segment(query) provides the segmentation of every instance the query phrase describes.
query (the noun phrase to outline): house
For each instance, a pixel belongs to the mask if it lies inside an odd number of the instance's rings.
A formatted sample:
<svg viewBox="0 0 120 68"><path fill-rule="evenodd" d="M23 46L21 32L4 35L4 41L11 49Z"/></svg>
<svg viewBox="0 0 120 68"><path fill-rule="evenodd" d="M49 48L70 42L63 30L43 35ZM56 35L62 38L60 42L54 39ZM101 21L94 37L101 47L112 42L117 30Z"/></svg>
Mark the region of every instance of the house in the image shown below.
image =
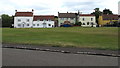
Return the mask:
<svg viewBox="0 0 120 68"><path fill-rule="evenodd" d="M50 28L55 26L54 23L55 25L54 19L54 15L33 15L33 11L35 10L32 10L32 12L17 12L17 9L14 17L14 25L13 23L15 29L16 28Z"/></svg>
<svg viewBox="0 0 120 68"><path fill-rule="evenodd" d="M103 14L101 15L100 15L98 20L98 24L102 26L108 24L118 21L118 15L108 14Z"/></svg>
<svg viewBox="0 0 120 68"><path fill-rule="evenodd" d="M2 17L0 15L0 22L2 22Z"/></svg>
<svg viewBox="0 0 120 68"><path fill-rule="evenodd" d="M32 12L17 12L17 9L14 17L14 28L32 28L33 24L32 26L33 20L33 11L35 10L32 10Z"/></svg>
<svg viewBox="0 0 120 68"><path fill-rule="evenodd" d="M33 21L33 28L50 28L55 26L54 23L54 15L35 15Z"/></svg>
<svg viewBox="0 0 120 68"><path fill-rule="evenodd" d="M95 15L89 14L80 14L78 20L78 22L80 22L82 27L96 27L97 23L96 25L96 20Z"/></svg>
<svg viewBox="0 0 120 68"><path fill-rule="evenodd" d="M120 15L120 0L118 3L118 15Z"/></svg>
<svg viewBox="0 0 120 68"><path fill-rule="evenodd" d="M67 13L69 12L65 13L59 13L58 11L58 23L59 21L58 26L68 25L72 25L71 26L75 24L77 20L77 13Z"/></svg>

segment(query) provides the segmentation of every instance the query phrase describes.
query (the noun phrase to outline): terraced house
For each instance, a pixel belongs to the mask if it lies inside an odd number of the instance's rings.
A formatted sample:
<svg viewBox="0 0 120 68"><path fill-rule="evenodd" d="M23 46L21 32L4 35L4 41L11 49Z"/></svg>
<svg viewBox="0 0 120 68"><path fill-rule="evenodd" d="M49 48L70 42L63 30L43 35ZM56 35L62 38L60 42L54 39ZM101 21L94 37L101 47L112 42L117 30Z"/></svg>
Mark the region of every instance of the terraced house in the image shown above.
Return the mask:
<svg viewBox="0 0 120 68"><path fill-rule="evenodd" d="M32 10L32 12L17 12L17 9L14 17L14 28L50 28L54 27L54 23L55 25L54 20L54 15L33 15L33 11L35 10Z"/></svg>
<svg viewBox="0 0 120 68"><path fill-rule="evenodd" d="M67 13L69 12L65 13L59 13L58 11L58 23L59 21L58 26L70 26L74 25L77 21L77 13Z"/></svg>
<svg viewBox="0 0 120 68"><path fill-rule="evenodd" d="M35 15L33 21L33 28L49 28L54 27L54 15Z"/></svg>

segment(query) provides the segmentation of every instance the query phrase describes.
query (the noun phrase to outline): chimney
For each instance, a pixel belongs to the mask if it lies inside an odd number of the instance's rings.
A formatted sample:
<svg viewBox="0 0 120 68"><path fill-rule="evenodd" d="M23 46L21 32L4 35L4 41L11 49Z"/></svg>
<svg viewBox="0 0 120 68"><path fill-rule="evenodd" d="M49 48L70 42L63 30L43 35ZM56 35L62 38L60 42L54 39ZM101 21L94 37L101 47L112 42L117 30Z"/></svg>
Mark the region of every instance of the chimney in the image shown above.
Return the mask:
<svg viewBox="0 0 120 68"><path fill-rule="evenodd" d="M17 10L14 11L17 12Z"/></svg>
<svg viewBox="0 0 120 68"><path fill-rule="evenodd" d="M33 8L32 11L33 12L34 12Z"/></svg>

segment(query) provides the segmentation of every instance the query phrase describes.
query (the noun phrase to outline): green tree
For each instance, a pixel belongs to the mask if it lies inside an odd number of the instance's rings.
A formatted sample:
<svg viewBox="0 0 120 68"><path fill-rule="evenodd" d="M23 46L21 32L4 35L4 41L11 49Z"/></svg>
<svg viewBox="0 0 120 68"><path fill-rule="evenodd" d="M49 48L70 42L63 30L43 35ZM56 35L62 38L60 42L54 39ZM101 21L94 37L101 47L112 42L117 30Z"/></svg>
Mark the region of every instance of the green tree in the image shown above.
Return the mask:
<svg viewBox="0 0 120 68"><path fill-rule="evenodd" d="M95 8L94 10L96 11L92 13L91 14L95 15L96 19L96 23L98 24L98 20L99 16L103 13L98 9L100 8Z"/></svg>
<svg viewBox="0 0 120 68"><path fill-rule="evenodd" d="M3 14L1 15L2 19L2 27L11 27L11 26L13 22L13 16L10 16L6 14Z"/></svg>
<svg viewBox="0 0 120 68"><path fill-rule="evenodd" d="M113 14L111 10L110 12L110 9L106 9L106 7L103 11L103 14Z"/></svg>

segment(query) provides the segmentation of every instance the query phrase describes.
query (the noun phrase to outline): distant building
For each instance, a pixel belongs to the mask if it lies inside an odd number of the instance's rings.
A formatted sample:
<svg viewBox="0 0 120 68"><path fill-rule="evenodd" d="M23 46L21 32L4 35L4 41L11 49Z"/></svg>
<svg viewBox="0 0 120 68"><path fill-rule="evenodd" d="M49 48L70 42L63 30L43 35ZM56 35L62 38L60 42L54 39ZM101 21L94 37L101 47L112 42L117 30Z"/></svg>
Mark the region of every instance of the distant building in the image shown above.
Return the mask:
<svg viewBox="0 0 120 68"><path fill-rule="evenodd" d="M95 15L89 14L80 14L78 19L79 21L80 23L81 21L81 26L84 27L96 27L97 23L96 25L96 20Z"/></svg>
<svg viewBox="0 0 120 68"><path fill-rule="evenodd" d="M118 15L120 15L120 0L118 3Z"/></svg>
<svg viewBox="0 0 120 68"><path fill-rule="evenodd" d="M33 28L49 28L54 27L54 15L35 15L33 21Z"/></svg>
<svg viewBox="0 0 120 68"><path fill-rule="evenodd" d="M59 13L58 11L58 23L59 21L58 26L62 26L67 24L72 26L73 25L76 23L77 19L77 14L75 13L67 13L69 12L65 13Z"/></svg>
<svg viewBox="0 0 120 68"><path fill-rule="evenodd" d="M118 21L118 15L108 14L110 15L104 14L98 17L100 18L98 20L99 22L98 21L99 25L103 26L104 25L115 22L116 21Z"/></svg>
<svg viewBox="0 0 120 68"><path fill-rule="evenodd" d="M33 13L33 9L32 12L17 12L17 9L14 17L14 25L13 23L15 29L16 28L49 28L54 27L54 23L55 25L54 20L54 15L35 15L34 17Z"/></svg>

